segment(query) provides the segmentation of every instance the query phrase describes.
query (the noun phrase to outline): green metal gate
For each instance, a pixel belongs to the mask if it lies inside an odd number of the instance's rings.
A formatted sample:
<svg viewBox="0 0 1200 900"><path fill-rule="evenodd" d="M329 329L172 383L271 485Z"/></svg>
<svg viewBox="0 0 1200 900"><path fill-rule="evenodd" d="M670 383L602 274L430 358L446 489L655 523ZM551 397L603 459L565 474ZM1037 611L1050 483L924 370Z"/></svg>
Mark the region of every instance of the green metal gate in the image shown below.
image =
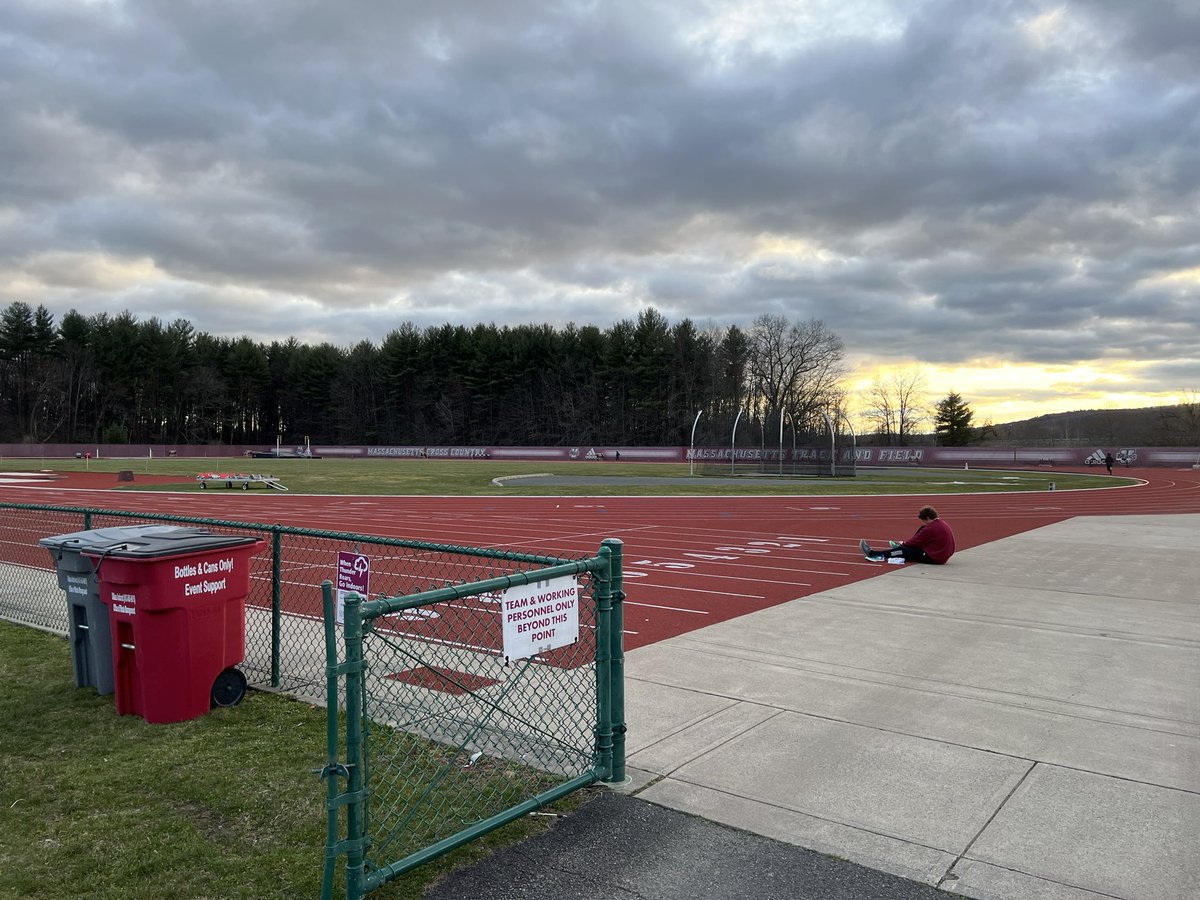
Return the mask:
<svg viewBox="0 0 1200 900"><path fill-rule="evenodd" d="M339 648L333 587L327 580L322 588L327 674L328 755L322 776L326 781L327 841L322 898L333 900L337 859L345 856L345 897L354 900L407 871L590 783L625 780L621 541L604 540L596 556L390 598L367 601L352 593L344 597L343 645ZM500 601L504 590L571 578L578 586L578 635L574 642L523 658L506 658Z"/></svg>

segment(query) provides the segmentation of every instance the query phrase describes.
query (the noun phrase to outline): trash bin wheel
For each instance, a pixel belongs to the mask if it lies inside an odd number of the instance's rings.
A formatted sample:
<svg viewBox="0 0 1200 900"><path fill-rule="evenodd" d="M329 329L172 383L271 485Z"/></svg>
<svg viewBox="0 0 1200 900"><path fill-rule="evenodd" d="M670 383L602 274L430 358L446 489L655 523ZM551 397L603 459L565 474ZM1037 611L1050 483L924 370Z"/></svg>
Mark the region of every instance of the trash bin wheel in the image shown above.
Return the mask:
<svg viewBox="0 0 1200 900"><path fill-rule="evenodd" d="M203 481L201 482L200 483L200 489L202 490L206 489L206 485Z"/></svg>
<svg viewBox="0 0 1200 900"><path fill-rule="evenodd" d="M223 670L215 679L211 691L211 707L231 707L240 703L246 692L247 681L243 673L232 666Z"/></svg>
<svg viewBox="0 0 1200 900"><path fill-rule="evenodd" d="M241 485L243 490L248 490L249 484L250 483L246 482Z"/></svg>

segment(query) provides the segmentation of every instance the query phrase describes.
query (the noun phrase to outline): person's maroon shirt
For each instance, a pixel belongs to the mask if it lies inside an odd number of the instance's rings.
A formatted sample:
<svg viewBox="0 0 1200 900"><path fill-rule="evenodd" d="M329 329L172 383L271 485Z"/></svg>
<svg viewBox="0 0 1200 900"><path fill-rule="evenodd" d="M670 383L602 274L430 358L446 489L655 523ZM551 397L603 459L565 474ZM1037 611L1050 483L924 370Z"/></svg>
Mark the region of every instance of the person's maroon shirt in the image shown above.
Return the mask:
<svg viewBox="0 0 1200 900"><path fill-rule="evenodd" d="M943 564L951 557L955 550L954 537L950 528L942 519L938 518L923 524L905 544L921 549L932 562L939 564Z"/></svg>

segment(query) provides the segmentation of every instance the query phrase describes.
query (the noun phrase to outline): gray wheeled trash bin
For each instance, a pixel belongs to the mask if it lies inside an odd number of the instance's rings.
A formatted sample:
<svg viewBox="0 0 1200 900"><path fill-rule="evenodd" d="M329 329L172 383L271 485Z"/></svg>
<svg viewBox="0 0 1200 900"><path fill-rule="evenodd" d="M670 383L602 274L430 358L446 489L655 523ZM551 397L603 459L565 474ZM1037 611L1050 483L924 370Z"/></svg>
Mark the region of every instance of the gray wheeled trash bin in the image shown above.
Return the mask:
<svg viewBox="0 0 1200 900"><path fill-rule="evenodd" d="M157 525L134 525L96 529L43 538L38 543L47 549L55 563L59 586L65 591L68 608L68 634L75 685L79 687L93 686L101 695L114 693L114 682L108 610L100 600L94 562L82 555L83 551L102 553L121 548L128 542L147 535L181 532L204 532L201 528Z"/></svg>

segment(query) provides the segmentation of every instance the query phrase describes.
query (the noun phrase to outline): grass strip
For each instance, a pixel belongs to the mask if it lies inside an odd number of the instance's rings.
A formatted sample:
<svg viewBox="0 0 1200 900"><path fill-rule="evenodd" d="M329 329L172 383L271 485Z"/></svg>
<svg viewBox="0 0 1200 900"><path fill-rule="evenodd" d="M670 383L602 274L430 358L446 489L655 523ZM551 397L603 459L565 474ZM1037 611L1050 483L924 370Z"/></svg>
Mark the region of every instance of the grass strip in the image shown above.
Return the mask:
<svg viewBox="0 0 1200 900"><path fill-rule="evenodd" d="M41 900L155 898L290 898L319 896L324 846L324 788L314 773L324 762L325 710L283 696L252 691L238 707L217 710L189 722L154 726L137 717L115 715L112 697L74 686L66 641L61 637L0 621L0 757L7 767L0 785L0 898L37 897ZM384 900L420 897L424 888L453 867L473 861L547 826L548 817L527 817L396 880L370 896ZM555 806L559 813L574 808L583 798L581 792Z"/></svg>

